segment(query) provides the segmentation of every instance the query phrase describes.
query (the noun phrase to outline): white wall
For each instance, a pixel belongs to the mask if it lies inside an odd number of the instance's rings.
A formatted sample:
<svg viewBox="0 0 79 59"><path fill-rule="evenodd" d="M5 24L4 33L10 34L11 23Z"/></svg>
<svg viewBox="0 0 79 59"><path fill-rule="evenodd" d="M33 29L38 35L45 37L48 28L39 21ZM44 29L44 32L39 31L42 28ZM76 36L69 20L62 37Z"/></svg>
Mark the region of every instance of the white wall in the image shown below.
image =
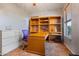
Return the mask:
<svg viewBox="0 0 79 59"><path fill-rule="evenodd" d="M36 11L31 14L31 16L62 16L62 9L56 9L58 10L54 10L42 11Z"/></svg>
<svg viewBox="0 0 79 59"><path fill-rule="evenodd" d="M29 30L29 21L30 17L28 16L27 15L23 22L23 29Z"/></svg>
<svg viewBox="0 0 79 59"><path fill-rule="evenodd" d="M25 24L27 13L23 12L25 11L18 8L14 5L10 4L3 4L2 7L0 5L0 26L2 27L7 26L11 27L15 27L19 29L24 29L26 24Z"/></svg>
<svg viewBox="0 0 79 59"><path fill-rule="evenodd" d="M68 11L71 11L71 15L72 23L72 30L71 39L65 37L64 40L64 42L68 48L69 48L72 53L72 54L79 55L79 4L75 3L77 4L73 3L70 5L70 10Z"/></svg>
<svg viewBox="0 0 79 59"><path fill-rule="evenodd" d="M75 54L79 55L79 4L74 4L76 3L72 4L72 37L71 46L72 50Z"/></svg>

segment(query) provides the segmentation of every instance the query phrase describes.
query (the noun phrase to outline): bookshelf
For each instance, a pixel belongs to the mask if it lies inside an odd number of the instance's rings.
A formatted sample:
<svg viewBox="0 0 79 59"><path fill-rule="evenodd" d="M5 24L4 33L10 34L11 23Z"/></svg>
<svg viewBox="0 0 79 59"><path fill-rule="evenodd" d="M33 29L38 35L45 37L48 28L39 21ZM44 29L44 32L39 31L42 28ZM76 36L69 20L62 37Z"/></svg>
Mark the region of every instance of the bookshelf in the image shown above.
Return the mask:
<svg viewBox="0 0 79 59"><path fill-rule="evenodd" d="M48 32L49 31L48 24L49 24L48 17L44 17L46 18L40 18L40 32Z"/></svg>
<svg viewBox="0 0 79 59"><path fill-rule="evenodd" d="M30 27L30 35L35 35L35 34L40 36L41 34L44 35L48 34L55 35L53 34L57 35L61 35L62 33L62 23L61 16L53 16L45 17L41 17L37 16L39 17L31 17L30 22L29 29Z"/></svg>
<svg viewBox="0 0 79 59"><path fill-rule="evenodd" d="M36 17L31 17L29 23L29 33L28 42L28 46L26 51L29 52L31 52L36 53L41 55L45 55L45 49L44 44L47 39L45 38L48 34L49 38L48 41L52 41L51 40L53 37L60 40L61 40L62 30L62 23L61 16L50 16L46 17L38 16ZM59 40L57 40L57 41L58 41Z"/></svg>
<svg viewBox="0 0 79 59"><path fill-rule="evenodd" d="M39 19L37 18L33 19L31 19L30 22L30 33L37 33L39 30Z"/></svg>
<svg viewBox="0 0 79 59"><path fill-rule="evenodd" d="M50 21L49 19L49 34L50 32L53 36L54 34L61 35L62 33L62 21L60 16L56 17L58 16L54 17L49 17Z"/></svg>

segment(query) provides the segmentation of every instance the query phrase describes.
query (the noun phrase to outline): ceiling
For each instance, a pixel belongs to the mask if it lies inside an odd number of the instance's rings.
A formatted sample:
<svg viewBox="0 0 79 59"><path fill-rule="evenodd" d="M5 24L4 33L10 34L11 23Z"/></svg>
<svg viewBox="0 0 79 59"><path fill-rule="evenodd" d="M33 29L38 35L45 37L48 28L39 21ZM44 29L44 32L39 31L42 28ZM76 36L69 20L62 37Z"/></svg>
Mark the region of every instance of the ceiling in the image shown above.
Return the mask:
<svg viewBox="0 0 79 59"><path fill-rule="evenodd" d="M0 3L0 8L3 8L8 7L6 8L10 7L15 8L12 6L16 6L16 8L17 8L25 13L30 14L32 14L36 12L36 13L41 11L44 12L51 11L55 11L62 10L65 4L66 3L36 3L36 6L33 6L33 3Z"/></svg>
<svg viewBox="0 0 79 59"><path fill-rule="evenodd" d="M15 3L16 6L25 10L26 11L31 13L37 11L38 12L39 11L43 11L56 10L62 9L64 7L64 3L36 3L36 6L33 6L33 3Z"/></svg>

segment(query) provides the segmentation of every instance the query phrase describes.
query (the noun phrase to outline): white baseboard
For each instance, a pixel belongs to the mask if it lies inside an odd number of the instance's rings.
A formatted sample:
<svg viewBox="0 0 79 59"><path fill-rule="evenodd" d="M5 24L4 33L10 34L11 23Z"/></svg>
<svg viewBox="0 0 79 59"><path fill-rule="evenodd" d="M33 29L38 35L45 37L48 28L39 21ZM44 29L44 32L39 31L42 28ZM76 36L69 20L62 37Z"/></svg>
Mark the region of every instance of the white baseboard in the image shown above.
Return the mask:
<svg viewBox="0 0 79 59"><path fill-rule="evenodd" d="M69 50L72 54L75 54L75 52L73 52L71 48L65 43L64 44Z"/></svg>

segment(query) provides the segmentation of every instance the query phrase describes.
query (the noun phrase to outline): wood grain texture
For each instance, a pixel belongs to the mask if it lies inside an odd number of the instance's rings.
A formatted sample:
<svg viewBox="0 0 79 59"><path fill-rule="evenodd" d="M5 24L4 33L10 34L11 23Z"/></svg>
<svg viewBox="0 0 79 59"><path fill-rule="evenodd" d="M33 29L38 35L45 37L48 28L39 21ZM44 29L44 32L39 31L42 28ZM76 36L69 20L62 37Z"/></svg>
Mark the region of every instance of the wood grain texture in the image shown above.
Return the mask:
<svg viewBox="0 0 79 59"><path fill-rule="evenodd" d="M35 53L41 55L45 55L45 51L44 42L45 42L44 37L39 36L41 37L37 36L30 36L28 40L28 47L26 49L27 52L30 52Z"/></svg>

